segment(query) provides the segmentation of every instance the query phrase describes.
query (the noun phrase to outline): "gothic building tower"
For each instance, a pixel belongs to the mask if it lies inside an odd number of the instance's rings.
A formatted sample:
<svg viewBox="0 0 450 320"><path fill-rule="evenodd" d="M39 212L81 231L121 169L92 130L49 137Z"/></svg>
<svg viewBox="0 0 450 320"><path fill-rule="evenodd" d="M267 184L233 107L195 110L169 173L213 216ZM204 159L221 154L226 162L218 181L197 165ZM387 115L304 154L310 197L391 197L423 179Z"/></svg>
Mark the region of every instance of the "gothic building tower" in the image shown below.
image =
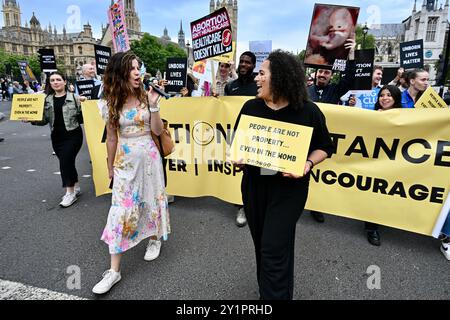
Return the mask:
<svg viewBox="0 0 450 320"><path fill-rule="evenodd" d="M185 38L185 34L183 30L182 24L182 20L180 23L180 30L178 34L178 43L179 47L185 49L186 47Z"/></svg>
<svg viewBox="0 0 450 320"><path fill-rule="evenodd" d="M21 5L17 4L16 0L5 0L3 4L3 15L4 27L8 28L9 27L20 27L21 25L21 17L20 6Z"/></svg>
<svg viewBox="0 0 450 320"><path fill-rule="evenodd" d="M436 76L436 71L434 67L435 63L439 60L439 55L442 54L445 49L445 44L449 29L448 15L449 11L449 0L445 0L445 6L439 5L438 0L424 0L420 11L413 10L412 15L403 22L405 29L405 34L404 41L406 42L421 39L424 41L424 54L425 68L429 71L431 83L433 84ZM414 7L416 8L417 5L416 0Z"/></svg>
<svg viewBox="0 0 450 320"><path fill-rule="evenodd" d="M125 10L126 20L127 29L130 30L137 32L141 32L141 24L135 8L135 0L124 0L124 6Z"/></svg>
<svg viewBox="0 0 450 320"><path fill-rule="evenodd" d="M445 0L445 5L442 1L440 5L438 0L423 0L422 5L416 0L414 0L412 11L410 16L401 23L393 24L382 24L374 27L368 32L375 37L376 54L375 62L386 68L398 68L400 60L400 43L423 39L424 43L424 67L430 74L430 80L431 86L435 84L437 74L435 67L436 63L439 59L439 55L443 53L450 28L448 19L449 9L449 0Z"/></svg>
<svg viewBox="0 0 450 320"><path fill-rule="evenodd" d="M233 35L232 40L237 45L238 23L238 1L236 0L216 0L218 1L211 0L210 3L210 13L211 13L224 7L226 8L230 18L232 26L232 31ZM236 60L236 51L235 49L234 56L234 60Z"/></svg>

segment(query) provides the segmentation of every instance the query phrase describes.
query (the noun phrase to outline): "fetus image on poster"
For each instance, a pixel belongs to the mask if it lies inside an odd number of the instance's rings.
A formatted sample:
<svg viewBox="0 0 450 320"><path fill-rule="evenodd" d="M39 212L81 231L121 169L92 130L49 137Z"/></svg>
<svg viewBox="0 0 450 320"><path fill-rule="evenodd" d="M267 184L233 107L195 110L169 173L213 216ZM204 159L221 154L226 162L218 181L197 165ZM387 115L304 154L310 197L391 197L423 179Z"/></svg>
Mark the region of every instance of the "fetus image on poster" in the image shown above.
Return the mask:
<svg viewBox="0 0 450 320"><path fill-rule="evenodd" d="M316 5L313 16L305 60L305 64L314 65L321 65L332 66L336 59L346 59L348 55L348 51L345 47L347 40L355 38L355 27L359 10L358 8L335 6Z"/></svg>

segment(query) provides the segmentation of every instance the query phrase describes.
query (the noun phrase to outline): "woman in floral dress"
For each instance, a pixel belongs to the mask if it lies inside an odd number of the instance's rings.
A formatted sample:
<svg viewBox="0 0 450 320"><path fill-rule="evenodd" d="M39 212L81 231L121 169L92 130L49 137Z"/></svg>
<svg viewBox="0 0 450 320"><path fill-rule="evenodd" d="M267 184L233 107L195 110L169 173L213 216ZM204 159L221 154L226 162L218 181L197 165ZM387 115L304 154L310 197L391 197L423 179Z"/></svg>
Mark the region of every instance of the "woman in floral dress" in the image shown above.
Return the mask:
<svg viewBox="0 0 450 320"><path fill-rule="evenodd" d="M101 239L108 244L111 257L111 268L103 274L103 279L92 289L95 294L103 294L109 291L113 285L121 280L120 265L123 253L139 244L143 240L150 238L144 258L147 262L156 259L159 255L161 244L161 238L165 240L170 232L169 215L161 157L157 148L151 137L150 130L158 135L163 131L163 124L159 114L159 95L151 89L146 94L141 80L140 71L140 62L137 56L130 52L115 54L110 60L105 72L104 85L104 99L99 102L103 117L107 124L107 143L109 176L113 181L112 204L110 209L106 226Z"/></svg>

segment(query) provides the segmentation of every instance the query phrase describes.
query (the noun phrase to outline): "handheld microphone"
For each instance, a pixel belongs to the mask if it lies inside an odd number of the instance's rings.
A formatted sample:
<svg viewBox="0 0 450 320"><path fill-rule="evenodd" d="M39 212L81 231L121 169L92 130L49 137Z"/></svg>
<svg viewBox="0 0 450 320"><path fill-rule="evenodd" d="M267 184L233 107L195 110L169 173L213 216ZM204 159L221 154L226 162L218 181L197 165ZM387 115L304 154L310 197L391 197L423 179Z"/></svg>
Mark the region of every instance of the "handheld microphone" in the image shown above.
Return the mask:
<svg viewBox="0 0 450 320"><path fill-rule="evenodd" d="M153 91L154 91L167 100L170 98L170 95L162 90L152 83L150 83L149 86L152 87Z"/></svg>

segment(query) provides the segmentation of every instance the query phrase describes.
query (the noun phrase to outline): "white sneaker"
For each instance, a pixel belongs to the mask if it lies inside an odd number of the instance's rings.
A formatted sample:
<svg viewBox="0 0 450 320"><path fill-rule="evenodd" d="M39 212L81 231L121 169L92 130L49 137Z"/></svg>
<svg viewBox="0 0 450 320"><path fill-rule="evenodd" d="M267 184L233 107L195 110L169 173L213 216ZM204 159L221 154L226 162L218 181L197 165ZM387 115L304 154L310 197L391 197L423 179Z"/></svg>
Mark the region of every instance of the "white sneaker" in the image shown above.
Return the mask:
<svg viewBox="0 0 450 320"><path fill-rule="evenodd" d="M106 271L105 271L102 276L103 278L100 282L96 284L92 290L93 293L98 294L104 294L108 292L112 287L113 286L121 280L121 276L120 272L115 272L115 271L111 269Z"/></svg>
<svg viewBox="0 0 450 320"><path fill-rule="evenodd" d="M237 214L236 219L236 225L239 227L243 227L247 224L247 220L245 214L244 208L240 208Z"/></svg>
<svg viewBox="0 0 450 320"><path fill-rule="evenodd" d="M161 245L162 245L161 241L155 240L150 239L149 243L148 244L144 258L144 260L148 261L152 261L159 257L159 253L160 255Z"/></svg>
<svg viewBox="0 0 450 320"><path fill-rule="evenodd" d="M65 208L70 207L73 203L77 201L77 197L75 192L73 193L67 193L63 198L61 203L60 204L61 207Z"/></svg>
<svg viewBox="0 0 450 320"><path fill-rule="evenodd" d="M450 260L450 243L446 243L442 242L440 249L443 254L447 260Z"/></svg>
<svg viewBox="0 0 450 320"><path fill-rule="evenodd" d="M81 190L80 186L75 186L74 188L75 194L77 197L81 195Z"/></svg>

